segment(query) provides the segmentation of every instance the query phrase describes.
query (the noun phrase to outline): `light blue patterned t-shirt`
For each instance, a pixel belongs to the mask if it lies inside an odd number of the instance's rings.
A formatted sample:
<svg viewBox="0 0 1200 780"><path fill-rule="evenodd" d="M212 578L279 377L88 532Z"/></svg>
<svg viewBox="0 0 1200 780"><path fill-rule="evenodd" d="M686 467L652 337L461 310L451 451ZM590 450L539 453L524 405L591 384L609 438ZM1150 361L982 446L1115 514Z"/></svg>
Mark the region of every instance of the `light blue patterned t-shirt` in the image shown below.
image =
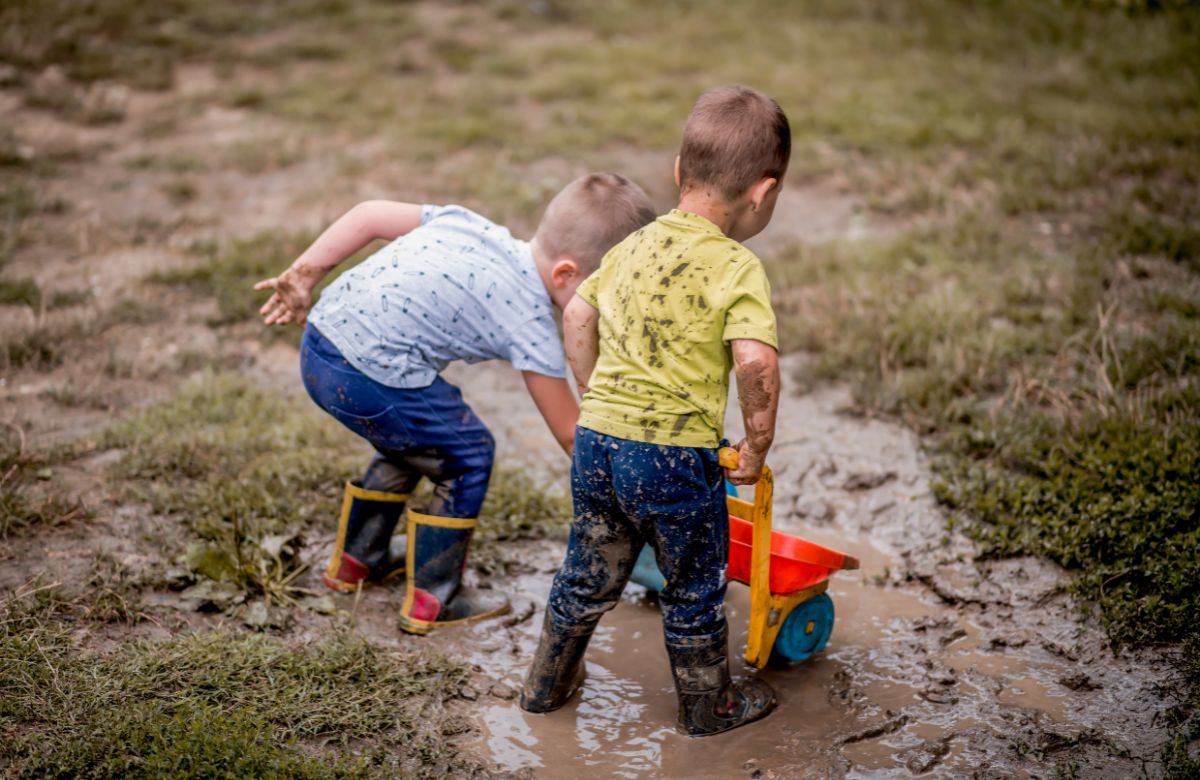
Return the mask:
<svg viewBox="0 0 1200 780"><path fill-rule="evenodd" d="M550 298L534 263L529 243L513 237L508 230L459 205L440 206L422 206L421 226L394 241L342 275L324 291L308 319L357 369L376 381L398 389L428 387L446 365L455 360L473 363L494 359L508 360L515 368L558 378L565 377L564 356Z"/></svg>

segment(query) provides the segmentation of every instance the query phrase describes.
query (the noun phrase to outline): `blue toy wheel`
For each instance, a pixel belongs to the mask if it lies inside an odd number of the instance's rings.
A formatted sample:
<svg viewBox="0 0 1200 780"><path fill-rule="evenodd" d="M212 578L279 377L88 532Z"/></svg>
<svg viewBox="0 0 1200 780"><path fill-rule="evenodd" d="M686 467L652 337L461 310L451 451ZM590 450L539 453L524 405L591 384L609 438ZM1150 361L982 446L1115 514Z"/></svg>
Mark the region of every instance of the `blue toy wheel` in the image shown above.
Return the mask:
<svg viewBox="0 0 1200 780"><path fill-rule="evenodd" d="M782 665L803 661L824 649L831 633L834 621L834 609L832 599L826 594L822 593L800 604L792 610L785 620L772 649L770 660L771 664Z"/></svg>

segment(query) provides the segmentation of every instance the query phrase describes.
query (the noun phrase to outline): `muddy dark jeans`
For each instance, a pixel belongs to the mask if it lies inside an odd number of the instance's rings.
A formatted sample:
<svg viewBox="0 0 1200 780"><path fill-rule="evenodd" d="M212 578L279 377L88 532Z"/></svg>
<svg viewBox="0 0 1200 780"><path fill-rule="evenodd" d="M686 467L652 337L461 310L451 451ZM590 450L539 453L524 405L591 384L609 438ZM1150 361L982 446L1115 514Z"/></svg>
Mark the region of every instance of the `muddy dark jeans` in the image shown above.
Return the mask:
<svg viewBox="0 0 1200 780"><path fill-rule="evenodd" d="M572 626L593 625L616 604L644 543L650 543L667 582L659 595L667 643L714 635L725 629L724 604L729 540L723 471L718 464L717 449L664 446L607 436L581 427L576 429L571 479L575 513L565 562L554 580L548 604L559 622Z"/></svg>
<svg viewBox="0 0 1200 780"><path fill-rule="evenodd" d="M306 389L316 404L373 446L377 453L362 478L362 488L408 494L423 475L434 483L434 495L428 513L444 517L476 518L486 493L494 458L494 439L486 427L463 400L459 389L439 377L429 387L413 389L394 388L376 382L351 365L311 324L306 329L301 347L301 374Z"/></svg>

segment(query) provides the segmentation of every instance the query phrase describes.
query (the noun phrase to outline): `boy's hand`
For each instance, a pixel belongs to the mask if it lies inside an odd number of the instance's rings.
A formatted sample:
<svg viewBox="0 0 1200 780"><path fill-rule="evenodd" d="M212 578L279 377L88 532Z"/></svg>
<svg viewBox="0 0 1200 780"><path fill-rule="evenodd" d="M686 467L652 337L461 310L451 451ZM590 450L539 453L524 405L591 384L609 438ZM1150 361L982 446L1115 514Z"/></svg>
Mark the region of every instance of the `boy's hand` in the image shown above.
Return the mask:
<svg viewBox="0 0 1200 780"><path fill-rule="evenodd" d="M271 289L275 292L259 310L265 325L280 325L295 322L304 325L312 299L312 292L321 274L293 266L279 276L260 281L253 286L255 290Z"/></svg>
<svg viewBox="0 0 1200 780"><path fill-rule="evenodd" d="M753 485L760 479L765 461L766 451L760 452L752 448L747 440L744 439L736 444L734 448L738 454L738 464L736 468L726 469L726 478L735 485Z"/></svg>

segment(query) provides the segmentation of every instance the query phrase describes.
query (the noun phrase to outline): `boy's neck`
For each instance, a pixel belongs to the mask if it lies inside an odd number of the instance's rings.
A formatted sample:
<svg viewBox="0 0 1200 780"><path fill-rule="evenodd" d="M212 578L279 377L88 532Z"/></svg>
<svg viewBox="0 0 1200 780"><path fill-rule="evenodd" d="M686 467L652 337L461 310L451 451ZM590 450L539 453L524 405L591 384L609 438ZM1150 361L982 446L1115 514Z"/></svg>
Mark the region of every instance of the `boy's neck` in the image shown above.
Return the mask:
<svg viewBox="0 0 1200 780"><path fill-rule="evenodd" d="M535 236L530 242L531 253L540 278L553 304L559 309L563 309L575 290L566 291L555 288L551 274L555 261L547 255Z"/></svg>
<svg viewBox="0 0 1200 780"><path fill-rule="evenodd" d="M723 234L729 236L732 230L749 206L748 199L743 198L742 202L730 203L720 196L708 190L700 188L693 188L681 193L677 209L703 217L717 226Z"/></svg>

